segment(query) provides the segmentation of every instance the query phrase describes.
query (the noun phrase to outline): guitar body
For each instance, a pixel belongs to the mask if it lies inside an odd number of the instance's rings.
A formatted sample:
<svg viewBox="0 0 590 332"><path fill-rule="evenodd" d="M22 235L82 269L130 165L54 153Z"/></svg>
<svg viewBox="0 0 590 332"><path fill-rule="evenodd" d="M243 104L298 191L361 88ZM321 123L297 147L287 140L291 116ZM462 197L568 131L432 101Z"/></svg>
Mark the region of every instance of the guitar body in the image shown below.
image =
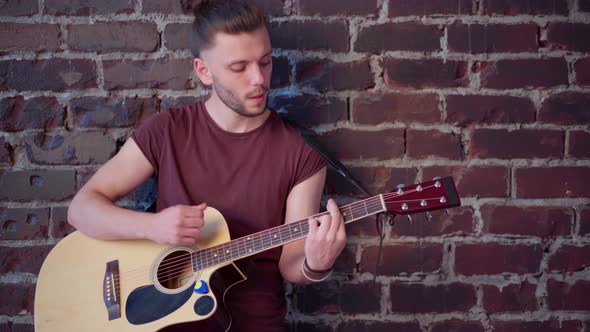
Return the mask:
<svg viewBox="0 0 590 332"><path fill-rule="evenodd" d="M205 210L205 226L196 245L191 247L172 247L142 240L102 241L90 238L78 232L74 232L58 243L45 260L38 278L35 297L35 330L39 332L78 331L155 331L180 330L176 324L199 321L191 325L192 331L227 330L231 324L231 319L225 315L223 299L226 290L236 283L245 280L245 276L232 262L193 273L189 253L227 242L230 238L226 222L221 214L211 207Z"/></svg>

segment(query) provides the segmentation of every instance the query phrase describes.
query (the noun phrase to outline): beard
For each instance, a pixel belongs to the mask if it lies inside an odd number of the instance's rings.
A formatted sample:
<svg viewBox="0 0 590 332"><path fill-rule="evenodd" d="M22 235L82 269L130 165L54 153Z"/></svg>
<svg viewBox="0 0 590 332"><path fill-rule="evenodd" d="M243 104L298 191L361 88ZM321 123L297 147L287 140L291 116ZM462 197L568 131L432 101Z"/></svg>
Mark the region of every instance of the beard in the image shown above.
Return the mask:
<svg viewBox="0 0 590 332"><path fill-rule="evenodd" d="M260 111L253 113L247 111L246 106L240 99L235 92L219 83L214 77L212 77L213 83L212 88L215 92L223 104L225 104L227 107L240 115L251 118L256 117L264 113L266 109L267 100L265 100ZM259 95L267 92L269 88L261 85L258 89L250 93L246 94L246 98Z"/></svg>

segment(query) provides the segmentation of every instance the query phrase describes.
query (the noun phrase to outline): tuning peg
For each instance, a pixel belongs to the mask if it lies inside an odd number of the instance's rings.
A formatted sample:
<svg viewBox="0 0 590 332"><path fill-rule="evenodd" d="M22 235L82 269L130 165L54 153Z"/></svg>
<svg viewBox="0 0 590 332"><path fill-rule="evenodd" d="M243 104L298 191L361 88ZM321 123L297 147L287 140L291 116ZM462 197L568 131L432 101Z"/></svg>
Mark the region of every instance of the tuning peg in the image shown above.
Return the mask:
<svg viewBox="0 0 590 332"><path fill-rule="evenodd" d="M433 217L431 213L428 211L426 213L426 217L427 221L432 221Z"/></svg>
<svg viewBox="0 0 590 332"><path fill-rule="evenodd" d="M407 217L410 223L413 223L413 220L410 214L408 214Z"/></svg>
<svg viewBox="0 0 590 332"><path fill-rule="evenodd" d="M403 189L401 189L405 187L405 184L398 184L397 186L396 184L397 193L401 195L402 193L403 195Z"/></svg>

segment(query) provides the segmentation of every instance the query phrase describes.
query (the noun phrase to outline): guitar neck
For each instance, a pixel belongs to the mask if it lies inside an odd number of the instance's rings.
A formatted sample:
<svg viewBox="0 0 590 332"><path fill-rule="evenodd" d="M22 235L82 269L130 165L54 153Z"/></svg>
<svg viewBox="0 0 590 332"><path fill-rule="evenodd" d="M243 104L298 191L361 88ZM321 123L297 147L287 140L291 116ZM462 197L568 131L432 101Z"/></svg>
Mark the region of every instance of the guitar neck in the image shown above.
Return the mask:
<svg viewBox="0 0 590 332"><path fill-rule="evenodd" d="M306 237L309 231L308 218L285 224L227 242L223 244L211 247L192 253L192 257L193 271L198 271L253 255L285 244ZM382 195L378 195L370 198L339 207L345 223L349 223L387 210ZM328 211L314 215L313 217L318 217L328 213Z"/></svg>

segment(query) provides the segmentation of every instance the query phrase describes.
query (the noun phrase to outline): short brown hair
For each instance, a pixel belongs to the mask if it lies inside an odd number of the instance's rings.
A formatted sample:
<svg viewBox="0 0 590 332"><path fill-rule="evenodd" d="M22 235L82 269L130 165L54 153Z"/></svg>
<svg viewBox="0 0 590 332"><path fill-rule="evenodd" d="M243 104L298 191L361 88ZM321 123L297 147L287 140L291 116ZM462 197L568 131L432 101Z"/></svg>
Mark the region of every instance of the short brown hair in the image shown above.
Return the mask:
<svg viewBox="0 0 590 332"><path fill-rule="evenodd" d="M199 57L202 50L210 47L215 33L222 32L230 34L237 34L243 32L250 32L255 30L266 24L266 17L262 10L246 1L232 0L203 0L195 2L190 0L183 0L183 6L186 11L192 11L195 17L192 27L192 36L190 45L192 53L195 57Z"/></svg>

